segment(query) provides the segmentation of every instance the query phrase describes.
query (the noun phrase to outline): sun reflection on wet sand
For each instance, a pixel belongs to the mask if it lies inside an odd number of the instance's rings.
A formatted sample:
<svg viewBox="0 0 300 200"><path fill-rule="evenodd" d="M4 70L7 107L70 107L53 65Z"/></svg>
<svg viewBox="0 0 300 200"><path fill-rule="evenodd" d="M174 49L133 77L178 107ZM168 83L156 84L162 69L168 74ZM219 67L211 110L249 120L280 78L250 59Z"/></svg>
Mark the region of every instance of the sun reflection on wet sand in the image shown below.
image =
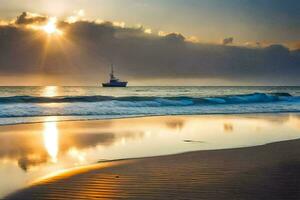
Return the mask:
<svg viewBox="0 0 300 200"><path fill-rule="evenodd" d="M172 154L190 151L216 149L233 148L258 145L274 142L300 138L300 115L263 115L255 116L251 115L233 116L169 116L126 119L91 121L77 121L59 122L60 117L46 117L43 123L26 124L0 127L0 141L3 141L0 146L0 198L7 193L26 185L27 183L59 171L105 160L141 157ZM18 174L18 178L10 179L11 174Z"/></svg>
<svg viewBox="0 0 300 200"><path fill-rule="evenodd" d="M45 123L44 121L44 128L43 133L44 145L47 152L51 158L51 161L55 163L57 162L58 146L58 133L57 122L55 121L55 117L48 117L46 121Z"/></svg>
<svg viewBox="0 0 300 200"><path fill-rule="evenodd" d="M85 152L81 152L81 151L75 148L71 148L70 150L69 148L68 154L73 157L77 159L79 161L74 164L78 165L76 164L81 164L85 162L86 161L85 156Z"/></svg>

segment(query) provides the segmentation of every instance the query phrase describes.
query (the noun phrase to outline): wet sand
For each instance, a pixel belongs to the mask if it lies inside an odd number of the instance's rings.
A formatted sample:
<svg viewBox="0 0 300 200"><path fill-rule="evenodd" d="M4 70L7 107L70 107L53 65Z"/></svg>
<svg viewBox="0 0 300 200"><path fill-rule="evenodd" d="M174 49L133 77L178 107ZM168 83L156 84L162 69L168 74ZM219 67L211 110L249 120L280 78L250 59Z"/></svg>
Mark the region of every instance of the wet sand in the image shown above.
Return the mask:
<svg viewBox="0 0 300 200"><path fill-rule="evenodd" d="M121 198L136 199L249 199L300 199L300 140L291 140L253 147L222 150L215 150L199 151L180 154L147 158L123 160L101 163L85 167L75 169L47 178L35 183L29 187L8 196L7 199L85 199L102 198L117 199Z"/></svg>

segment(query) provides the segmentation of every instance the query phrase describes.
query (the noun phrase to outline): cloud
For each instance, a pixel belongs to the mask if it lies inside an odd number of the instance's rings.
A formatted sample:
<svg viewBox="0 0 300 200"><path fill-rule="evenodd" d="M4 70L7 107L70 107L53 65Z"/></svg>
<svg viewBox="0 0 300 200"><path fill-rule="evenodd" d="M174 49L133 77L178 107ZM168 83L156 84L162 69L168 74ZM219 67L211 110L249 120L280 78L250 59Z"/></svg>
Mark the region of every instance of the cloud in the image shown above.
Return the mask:
<svg viewBox="0 0 300 200"><path fill-rule="evenodd" d="M197 43L201 42L200 41L196 36L191 36L186 39L186 40L190 42Z"/></svg>
<svg viewBox="0 0 300 200"><path fill-rule="evenodd" d="M176 33L169 33L171 34L166 34L168 35L164 36L164 39L169 41L172 42L184 42L185 38L182 34Z"/></svg>
<svg viewBox="0 0 300 200"><path fill-rule="evenodd" d="M192 42L179 33L147 34L143 27L134 27L116 26L111 22L96 22L79 20L73 23L61 22L56 23L65 34L60 38L48 38L43 34L39 34L38 30L33 30L20 26L0 26L0 77L17 77L18 83L23 84L23 80L30 80L29 84L69 84L73 85L84 84L93 85L106 80L109 72L108 65L113 61L116 67L116 73L131 83L149 80L165 80L184 79L186 83L190 80L218 80L268 84L300 84L300 80L297 75L300 74L300 52L291 50L282 45L260 46L255 47L237 46L196 43ZM40 79L25 79L30 76L41 77ZM22 23L30 23L25 15ZM233 39L227 39L226 44L232 43ZM7 81L1 82L0 84L8 84ZM35 24L35 19L30 21Z"/></svg>
<svg viewBox="0 0 300 200"><path fill-rule="evenodd" d="M38 23L42 23L46 21L47 21L47 17L36 14L25 12L24 12L19 16L18 16L15 22L15 24L20 25L34 24Z"/></svg>
<svg viewBox="0 0 300 200"><path fill-rule="evenodd" d="M230 38L224 38L223 41L223 45L233 44L233 42L234 38L232 37L228 37Z"/></svg>
<svg viewBox="0 0 300 200"><path fill-rule="evenodd" d="M82 19L85 15L85 11L82 9L81 9L77 11L74 11L74 15L67 17L66 22L70 23L74 23Z"/></svg>
<svg viewBox="0 0 300 200"><path fill-rule="evenodd" d="M150 34L152 33L152 30L149 28L148 28L144 30L145 33Z"/></svg>

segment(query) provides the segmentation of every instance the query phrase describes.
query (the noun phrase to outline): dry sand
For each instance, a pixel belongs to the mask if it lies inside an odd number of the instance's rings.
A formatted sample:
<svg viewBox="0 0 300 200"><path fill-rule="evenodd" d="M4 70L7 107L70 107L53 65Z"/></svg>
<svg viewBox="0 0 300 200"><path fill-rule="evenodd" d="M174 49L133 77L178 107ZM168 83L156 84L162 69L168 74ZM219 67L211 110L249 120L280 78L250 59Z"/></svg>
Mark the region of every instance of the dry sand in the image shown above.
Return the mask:
<svg viewBox="0 0 300 200"><path fill-rule="evenodd" d="M116 199L120 198L137 199L250 199L300 199L300 140L280 142L261 146L235 149L192 152L174 155L146 158L101 163L65 172L38 182L27 188L17 192L7 197L9 199L84 199L103 198Z"/></svg>

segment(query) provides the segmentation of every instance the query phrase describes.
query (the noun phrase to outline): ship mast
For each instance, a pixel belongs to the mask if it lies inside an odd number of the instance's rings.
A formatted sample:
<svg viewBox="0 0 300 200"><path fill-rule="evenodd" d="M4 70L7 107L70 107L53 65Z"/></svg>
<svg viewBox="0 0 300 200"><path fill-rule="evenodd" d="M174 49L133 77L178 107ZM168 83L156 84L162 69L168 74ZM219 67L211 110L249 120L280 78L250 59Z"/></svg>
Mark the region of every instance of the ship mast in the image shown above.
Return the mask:
<svg viewBox="0 0 300 200"><path fill-rule="evenodd" d="M110 79L113 80L115 79L114 74L113 64L111 64L111 68Z"/></svg>

